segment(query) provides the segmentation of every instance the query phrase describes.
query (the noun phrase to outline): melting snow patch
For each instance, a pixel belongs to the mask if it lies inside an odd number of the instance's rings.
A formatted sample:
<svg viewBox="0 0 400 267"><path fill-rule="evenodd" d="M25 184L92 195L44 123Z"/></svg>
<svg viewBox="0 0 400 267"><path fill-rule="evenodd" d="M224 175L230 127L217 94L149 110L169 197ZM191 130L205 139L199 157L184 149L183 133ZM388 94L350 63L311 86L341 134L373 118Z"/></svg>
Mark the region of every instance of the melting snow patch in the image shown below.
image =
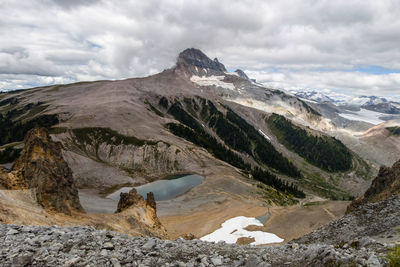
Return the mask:
<svg viewBox="0 0 400 267"><path fill-rule="evenodd" d="M360 111L349 113L339 113L338 115L346 119L356 121L362 121L370 123L376 125L385 122L385 121L380 119L380 117L385 115L385 114L377 112L364 109L360 109Z"/></svg>
<svg viewBox="0 0 400 267"><path fill-rule="evenodd" d="M269 137L260 129L258 131L269 141L271 141Z"/></svg>
<svg viewBox="0 0 400 267"><path fill-rule="evenodd" d="M230 83L223 82L224 76L203 76L201 77L194 75L191 77L191 81L201 86L215 86L224 88L232 90L235 90L234 84Z"/></svg>
<svg viewBox="0 0 400 267"><path fill-rule="evenodd" d="M238 216L230 219L221 224L221 228L216 230L212 233L207 235L200 238L202 241L215 242L224 241L231 244L236 243L237 239L243 237L255 238L255 241L250 244L254 245L258 245L272 243L279 243L285 240L280 238L274 234L261 231L248 231L243 229L250 225L263 226L261 222L255 218L246 217L242 216Z"/></svg>

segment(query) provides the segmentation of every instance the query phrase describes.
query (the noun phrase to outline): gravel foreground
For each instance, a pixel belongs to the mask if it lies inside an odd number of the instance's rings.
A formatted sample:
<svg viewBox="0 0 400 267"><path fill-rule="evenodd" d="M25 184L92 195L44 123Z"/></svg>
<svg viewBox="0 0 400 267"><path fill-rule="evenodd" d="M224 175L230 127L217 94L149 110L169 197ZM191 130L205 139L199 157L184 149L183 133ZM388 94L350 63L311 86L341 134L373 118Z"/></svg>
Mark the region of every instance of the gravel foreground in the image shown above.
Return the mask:
<svg viewBox="0 0 400 267"><path fill-rule="evenodd" d="M307 245L293 243L279 246L261 247L237 245L231 245L223 243L210 243L197 240L188 241L181 239L174 241L162 240L153 238L133 237L112 232L85 227L75 227L63 228L55 226L48 227L38 226L5 225L0 224L0 266L7 266L142 266L281 266L332 266L345 265L381 266L384 262L375 247L387 248L387 244L378 244L370 238L361 239L361 249L352 248L351 245L343 245L339 248L332 245L311 244Z"/></svg>

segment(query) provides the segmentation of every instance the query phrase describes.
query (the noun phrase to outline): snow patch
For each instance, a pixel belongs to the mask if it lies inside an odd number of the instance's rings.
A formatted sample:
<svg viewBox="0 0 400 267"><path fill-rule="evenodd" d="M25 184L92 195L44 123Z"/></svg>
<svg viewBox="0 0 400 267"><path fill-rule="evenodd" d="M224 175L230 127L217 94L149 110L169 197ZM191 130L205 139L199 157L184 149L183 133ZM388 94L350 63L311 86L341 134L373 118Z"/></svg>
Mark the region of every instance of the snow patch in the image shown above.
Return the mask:
<svg viewBox="0 0 400 267"><path fill-rule="evenodd" d="M364 109L361 108L360 111L348 113L339 113L338 115L346 119L356 121L362 121L370 123L376 125L385 122L384 120L380 119L380 117L387 115L382 113L381 113Z"/></svg>
<svg viewBox="0 0 400 267"><path fill-rule="evenodd" d="M269 141L271 141L271 140L261 129L257 130Z"/></svg>
<svg viewBox="0 0 400 267"><path fill-rule="evenodd" d="M279 243L285 241L277 236L277 235L270 233L259 231L248 231L243 229L250 225L263 226L261 222L255 218L246 217L242 216L238 216L230 219L221 224L221 228L216 230L212 233L202 237L200 240L205 241L211 242L215 242L224 241L231 244L236 243L237 239L243 237L255 238L255 241L250 244L254 245L258 245L272 243Z"/></svg>
<svg viewBox="0 0 400 267"><path fill-rule="evenodd" d="M226 77L222 76L203 76L201 77L194 75L189 79L193 82L201 86L215 86L220 87L231 90L235 90L235 88L233 84L224 82L223 79Z"/></svg>
<svg viewBox="0 0 400 267"><path fill-rule="evenodd" d="M297 96L299 99L305 102L317 104L320 103L314 100L303 98Z"/></svg>
<svg viewBox="0 0 400 267"><path fill-rule="evenodd" d="M227 75L231 75L235 76L240 77L236 72L223 72Z"/></svg>

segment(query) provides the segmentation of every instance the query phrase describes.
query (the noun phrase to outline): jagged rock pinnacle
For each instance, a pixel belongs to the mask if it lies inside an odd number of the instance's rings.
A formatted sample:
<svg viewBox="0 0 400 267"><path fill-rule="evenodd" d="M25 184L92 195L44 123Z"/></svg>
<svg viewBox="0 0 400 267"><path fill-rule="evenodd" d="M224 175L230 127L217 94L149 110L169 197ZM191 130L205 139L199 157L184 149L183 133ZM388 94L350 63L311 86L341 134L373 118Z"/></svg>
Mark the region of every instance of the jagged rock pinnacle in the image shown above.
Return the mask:
<svg viewBox="0 0 400 267"><path fill-rule="evenodd" d="M80 203L77 189L74 183L71 170L61 154L62 148L61 143L52 141L46 129L44 128L36 128L29 131L26 136L24 141L25 145L19 157L15 162L10 172L2 174L4 183L8 189L32 189L35 194L37 202L42 206L47 209L67 214L71 214L72 210L83 212L84 211Z"/></svg>

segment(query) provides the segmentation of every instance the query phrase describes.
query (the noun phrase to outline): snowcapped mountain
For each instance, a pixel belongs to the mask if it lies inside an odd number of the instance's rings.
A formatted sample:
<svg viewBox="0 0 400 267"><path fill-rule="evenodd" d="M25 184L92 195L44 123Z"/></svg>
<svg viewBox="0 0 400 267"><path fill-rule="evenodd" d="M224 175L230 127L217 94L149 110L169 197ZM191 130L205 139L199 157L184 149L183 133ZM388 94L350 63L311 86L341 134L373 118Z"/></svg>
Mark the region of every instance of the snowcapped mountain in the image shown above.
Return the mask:
<svg viewBox="0 0 400 267"><path fill-rule="evenodd" d="M346 110L357 111L363 109L380 113L387 114L400 114L400 103L398 102L390 101L384 97L374 96L345 96L341 95L317 92L318 91L298 91L293 93L298 97L309 101L313 101L319 103L326 103L326 102L334 104L336 106Z"/></svg>
<svg viewBox="0 0 400 267"><path fill-rule="evenodd" d="M334 103L339 101L332 98L319 92L313 91L302 91L300 92L295 92L295 95L298 97L306 100L310 100L315 101L320 103L325 102L330 102Z"/></svg>

